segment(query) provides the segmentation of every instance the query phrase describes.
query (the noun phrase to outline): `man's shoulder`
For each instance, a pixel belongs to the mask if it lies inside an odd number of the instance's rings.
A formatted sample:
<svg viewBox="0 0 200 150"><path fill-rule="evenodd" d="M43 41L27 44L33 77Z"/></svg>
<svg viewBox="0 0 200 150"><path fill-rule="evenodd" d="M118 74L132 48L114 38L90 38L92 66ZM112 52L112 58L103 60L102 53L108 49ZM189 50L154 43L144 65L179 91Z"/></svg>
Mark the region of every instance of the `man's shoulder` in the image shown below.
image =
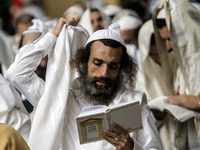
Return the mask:
<svg viewBox="0 0 200 150"><path fill-rule="evenodd" d="M137 90L133 90L126 88L123 93L126 94L131 95L135 97L138 97L136 96L140 97L144 95L145 93Z"/></svg>
<svg viewBox="0 0 200 150"><path fill-rule="evenodd" d="M129 100L133 101L137 100L141 102L139 103L146 102L146 96L144 92L139 91L135 90L131 90L127 88L126 88L123 93L125 100L126 98L129 102Z"/></svg>

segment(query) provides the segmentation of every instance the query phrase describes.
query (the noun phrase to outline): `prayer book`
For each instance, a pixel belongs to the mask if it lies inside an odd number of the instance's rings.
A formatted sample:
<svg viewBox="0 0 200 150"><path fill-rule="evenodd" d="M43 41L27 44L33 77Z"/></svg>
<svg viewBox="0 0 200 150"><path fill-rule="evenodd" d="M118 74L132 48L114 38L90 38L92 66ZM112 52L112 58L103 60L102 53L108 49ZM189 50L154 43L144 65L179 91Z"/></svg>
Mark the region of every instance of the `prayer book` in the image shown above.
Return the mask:
<svg viewBox="0 0 200 150"><path fill-rule="evenodd" d="M184 107L178 105L174 105L170 104L164 102L164 100L168 98L169 97L164 96L160 96L162 97L159 97L155 99L148 102L149 107L152 109L160 110L161 112L165 111L171 115L177 120L181 122L184 122L194 117L195 115L195 111L193 111Z"/></svg>
<svg viewBox="0 0 200 150"><path fill-rule="evenodd" d="M108 107L104 105L99 105L87 107L83 108L82 112L81 113L76 119L79 136L80 144L97 141L103 139L102 136L104 134L104 130L109 130L113 132L118 132L112 127L112 123L115 123L119 125L125 129L129 133L143 128L142 124L141 113L141 108L139 102L140 101L132 101L130 102L126 102L110 107Z"/></svg>

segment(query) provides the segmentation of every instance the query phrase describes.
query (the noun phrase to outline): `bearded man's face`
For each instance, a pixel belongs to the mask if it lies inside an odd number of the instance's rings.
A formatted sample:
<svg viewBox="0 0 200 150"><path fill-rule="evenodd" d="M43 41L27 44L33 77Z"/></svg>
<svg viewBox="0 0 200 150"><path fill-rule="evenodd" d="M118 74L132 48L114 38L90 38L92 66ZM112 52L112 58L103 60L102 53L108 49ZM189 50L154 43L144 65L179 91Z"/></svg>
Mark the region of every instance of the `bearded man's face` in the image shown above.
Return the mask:
<svg viewBox="0 0 200 150"><path fill-rule="evenodd" d="M117 92L120 88L122 82L119 75L123 51L121 47L116 48L108 47L110 46L105 46L102 42L98 41L95 41L91 47L91 51L88 63L86 72L80 76L81 85L81 89L85 96L88 100L89 101L96 105L99 104L105 105L109 105L114 97L115 97Z"/></svg>
<svg viewBox="0 0 200 150"><path fill-rule="evenodd" d="M88 102L93 104L96 105L109 105L112 101L113 99L116 95L120 88L122 82L119 76L117 76L117 78L113 80L107 78L101 77L88 77L87 73L86 71L85 75L81 75L80 78L81 86L81 90L85 97ZM96 84L98 83L96 82L101 82L105 84L107 85L105 86Z"/></svg>

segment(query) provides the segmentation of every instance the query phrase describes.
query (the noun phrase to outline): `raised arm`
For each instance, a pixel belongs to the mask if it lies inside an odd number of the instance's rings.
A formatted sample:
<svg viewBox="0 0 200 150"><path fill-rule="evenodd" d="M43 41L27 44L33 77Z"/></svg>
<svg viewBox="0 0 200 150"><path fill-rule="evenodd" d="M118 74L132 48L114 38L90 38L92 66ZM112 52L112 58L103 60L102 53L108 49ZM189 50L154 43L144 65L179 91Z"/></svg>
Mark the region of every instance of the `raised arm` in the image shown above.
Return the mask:
<svg viewBox="0 0 200 150"><path fill-rule="evenodd" d="M26 45L21 48L16 56L14 63L11 65L7 73L7 78L24 96L31 102L34 107L36 107L39 100L43 94L45 85L44 81L35 74L37 73L34 72L42 59L44 57L50 53L53 48L56 41L64 24L71 25L75 25L73 17L72 19L65 20L67 19L60 18L52 33L48 32L43 36L33 43L26 44Z"/></svg>

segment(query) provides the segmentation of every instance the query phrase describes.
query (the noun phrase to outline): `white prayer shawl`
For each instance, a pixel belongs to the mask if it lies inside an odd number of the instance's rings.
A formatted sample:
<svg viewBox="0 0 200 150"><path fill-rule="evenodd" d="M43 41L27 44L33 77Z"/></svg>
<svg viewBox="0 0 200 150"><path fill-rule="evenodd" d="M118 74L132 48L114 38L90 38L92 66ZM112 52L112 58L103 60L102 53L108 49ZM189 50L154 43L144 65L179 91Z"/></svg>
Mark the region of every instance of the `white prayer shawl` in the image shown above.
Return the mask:
<svg viewBox="0 0 200 150"><path fill-rule="evenodd" d="M67 123L66 122L65 127L63 134L63 139L61 145L62 149L86 150L92 149L99 150L115 150L116 148L105 140L98 141L86 144L81 145L79 144L79 140L76 140L79 138L77 133L78 133L76 126L76 123L74 118L78 116L81 111L81 107L88 106L88 102L86 104L79 90L79 84L76 79L75 82L73 86L72 94L70 94L70 100L68 100L68 109L67 114L68 112L68 118L64 118ZM135 145L135 150L143 149L142 146L144 146L146 150L147 149L155 148L156 149L162 149L162 147L159 142L159 137L154 125L153 124L151 117L149 113L145 107L147 107L146 103L146 99L144 94L140 92L136 91L131 91L123 87L118 93L115 98L114 100L109 106L117 105L126 101L131 101L140 100L141 105L141 109L143 110L142 114L143 126L144 126L143 130L132 133L129 135L133 138ZM155 134L154 135L156 136L149 136L151 135Z"/></svg>
<svg viewBox="0 0 200 150"><path fill-rule="evenodd" d="M150 45L151 40L151 36L154 32L152 20L148 20L150 21L145 22L141 28L139 32L138 41L141 57L140 59L139 68L138 80L136 82L136 89L137 89L146 93L148 101L149 100L151 100L160 96L164 96L162 95L168 96L169 94L163 81L163 77L161 66L154 61L149 55Z"/></svg>
<svg viewBox="0 0 200 150"><path fill-rule="evenodd" d="M2 75L0 74L0 115L0 123L3 123L11 125L14 129L18 131L25 140L26 142L28 141L31 125L30 119L29 115L21 101L20 95L19 94L9 82L5 79L4 79Z"/></svg>
<svg viewBox="0 0 200 150"><path fill-rule="evenodd" d="M93 29L91 22L91 20L90 13L91 13L90 9L86 9L82 15L80 20L79 23L81 25L88 31L89 35L90 35L94 32ZM99 9L98 9L102 17L104 25L104 29L107 29L108 27L111 23L111 19L108 17L110 16L108 16Z"/></svg>
<svg viewBox="0 0 200 150"><path fill-rule="evenodd" d="M128 9L123 9L117 13L112 20L112 22L118 22L120 26L120 30L122 31L129 30L135 30L139 28L142 24L142 21L136 12L132 10ZM132 57L135 58L138 63L140 62L140 51L136 45L134 44L126 44L128 54Z"/></svg>
<svg viewBox="0 0 200 150"><path fill-rule="evenodd" d="M161 2L163 3L158 4L154 11L154 13L152 17L154 29L155 38L156 42L157 49L159 54L162 67L163 73L163 75L164 81L169 91L170 95L173 95L174 93L174 86L173 81L174 83L174 77L175 71L177 64L176 66L176 61L175 57L174 52L172 52L169 54L165 44L165 40L161 38L160 34L159 33L158 29L155 24L155 21L158 14L161 9L165 8L166 20L167 27L170 28L169 25L169 10L166 8L168 7L166 2Z"/></svg>
<svg viewBox="0 0 200 150"><path fill-rule="evenodd" d="M13 50L12 51L12 46L10 44L10 40L8 36L0 30L0 62L2 69L2 70L4 77L6 74L7 70L12 63L13 63L15 56L15 54Z"/></svg>
<svg viewBox="0 0 200 150"><path fill-rule="evenodd" d="M119 12L123 9L121 8L123 7L111 4L108 4L104 6L103 5L102 10L104 13L112 18L113 17Z"/></svg>
<svg viewBox="0 0 200 150"><path fill-rule="evenodd" d="M138 24L141 24L142 21L139 16L137 12L133 10L129 9L122 9L113 17L112 22L112 23L117 22L120 18L124 18L123 17L128 15L129 16L136 17L134 18L138 19ZM132 25L127 25L130 26Z"/></svg>
<svg viewBox="0 0 200 150"><path fill-rule="evenodd" d="M199 34L200 30L199 26L200 22L200 11L191 5L189 2L185 1L179 1L171 2L170 0L170 16L172 21L170 23L171 28L170 29L171 38L172 44L176 57L177 61L185 80L186 86L187 86L190 93L191 94L196 95L200 95L200 41L199 43L200 36ZM178 12L176 11L179 10L179 12L175 14L174 12Z"/></svg>
<svg viewBox="0 0 200 150"><path fill-rule="evenodd" d="M36 150L40 149L53 150L59 149L59 144L62 138L63 131L64 127L64 117L66 117L67 107L69 91L70 86L71 82L74 78L75 72L71 71L70 64L69 62L71 57L76 53L77 49L84 47L85 44L89 36L87 32L84 28L76 27L69 26L67 30L65 25L64 26L57 40L54 50L49 54L45 87L45 91L38 104L31 130L29 144L31 150ZM79 32L75 31L78 30Z"/></svg>
<svg viewBox="0 0 200 150"><path fill-rule="evenodd" d="M198 45L199 45L198 41L199 37L198 33L199 27L198 27L200 19L196 16L199 16L199 11L188 2L187 1L169 0L168 2L160 3L155 10L153 15L153 19L155 32L155 36L163 70L166 84L173 94L174 84L174 76L177 72L176 64L176 60L180 68L184 81L182 80L178 81L181 88L182 87L186 87L185 92L181 89L182 94L186 94L188 88L189 94L198 95L200 91L199 88L199 83L200 79L199 74L199 50ZM199 145L197 141L197 132L195 131L194 124L193 120L188 120L185 124L175 123L173 128L163 128L163 131L166 130L165 133L171 133L171 141L176 148L185 149L199 149ZM170 31L170 36L171 42L174 52L168 53L165 44L165 40L161 39L157 28L155 24L155 20L158 13L163 7L165 10L166 18L166 22L167 26ZM176 132L170 132L175 128Z"/></svg>
<svg viewBox="0 0 200 150"><path fill-rule="evenodd" d="M190 3L186 1L170 1L170 8L171 26L170 33L172 37L172 45L175 52L176 58L182 74L183 74L183 78L189 94L195 95L199 96L200 94L200 41L199 43L200 36L199 34L200 30L199 26L200 22L200 11L196 8ZM199 113L198 113L196 118L195 119L196 127L198 134L199 138L200 136L199 132L200 122L199 117ZM189 139L189 146L195 145L194 144L194 140ZM178 15L174 15L174 12L179 9L179 13L176 14ZM187 132L192 133L192 130Z"/></svg>
<svg viewBox="0 0 200 150"><path fill-rule="evenodd" d="M169 97L170 93L169 94L168 91L164 81L163 80L163 74L161 66L156 63L149 55L149 51L152 33L154 33L153 24L152 20L148 20L150 21L145 22L141 28L139 32L139 46L141 54L141 61L139 65L138 80L137 78L136 85L136 89L145 92L147 95L147 100L149 101L164 95ZM165 120L161 121L162 125L159 129L161 140L165 150L170 150L174 149L171 141L173 141L174 136L174 121L171 117L167 116ZM159 122L155 122L158 123L159 125Z"/></svg>
<svg viewBox="0 0 200 150"><path fill-rule="evenodd" d="M21 48L14 62L8 71L9 79L35 106L37 106L37 102L41 96L42 97L41 102L39 102L33 124L30 136L29 143L31 150L46 149L50 150L62 149L99 149L117 149L107 142L105 140L88 144L82 146L79 144L77 128L76 127L75 118L81 111L81 106L88 106L87 101L81 98L78 82L74 82L70 87L74 88L69 90L69 85L72 80L69 79L70 77L67 71L69 69L69 65L65 59L70 57L64 52L70 53L65 49L61 47L69 45L65 43L77 42L80 46L80 40L75 41L70 38L68 42L64 37L68 35L62 31L61 36L58 40L58 44L56 44L57 49L51 53L49 57L50 59L48 66L50 70L47 70L47 84L52 87L44 89L44 82L37 77L34 72L35 69L43 57L51 51L56 39L55 35L51 33L46 34L37 42L28 44ZM146 97L144 93L122 88L119 92L111 105L115 105L130 100L140 100L143 129L130 135L134 141L135 149L154 149L163 150L156 127L151 116L150 111L146 102ZM74 37L72 27L67 32L71 33L69 37ZM81 38L80 34L75 34L79 40ZM48 74L53 72L54 77ZM59 62L64 62L61 66ZM62 75L57 75L59 71ZM84 32L81 28L80 31ZM47 93L49 89L50 93Z"/></svg>
<svg viewBox="0 0 200 150"><path fill-rule="evenodd" d="M64 12L63 17L67 19L71 17L73 17L76 21L80 21L79 20L81 17L84 11L84 9L77 5L73 5L70 7Z"/></svg>

